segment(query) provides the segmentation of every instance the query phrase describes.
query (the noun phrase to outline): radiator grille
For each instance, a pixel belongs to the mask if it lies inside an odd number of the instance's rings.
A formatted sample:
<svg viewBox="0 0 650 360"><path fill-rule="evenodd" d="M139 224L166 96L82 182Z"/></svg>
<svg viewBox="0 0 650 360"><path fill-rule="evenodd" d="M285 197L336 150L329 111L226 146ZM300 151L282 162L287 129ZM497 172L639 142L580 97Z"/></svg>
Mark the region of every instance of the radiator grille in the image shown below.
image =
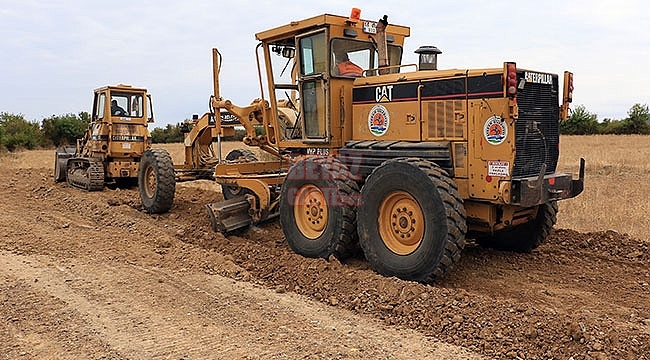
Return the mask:
<svg viewBox="0 0 650 360"><path fill-rule="evenodd" d="M517 94L517 103L519 107L519 117L515 124L515 137L516 153L512 177L523 177L539 175L543 164L546 164L546 174L555 172L559 154L559 116L558 93L558 75L553 75L553 85L527 82L523 88L519 88ZM522 79L524 75L522 71L518 75L518 82Z"/></svg>

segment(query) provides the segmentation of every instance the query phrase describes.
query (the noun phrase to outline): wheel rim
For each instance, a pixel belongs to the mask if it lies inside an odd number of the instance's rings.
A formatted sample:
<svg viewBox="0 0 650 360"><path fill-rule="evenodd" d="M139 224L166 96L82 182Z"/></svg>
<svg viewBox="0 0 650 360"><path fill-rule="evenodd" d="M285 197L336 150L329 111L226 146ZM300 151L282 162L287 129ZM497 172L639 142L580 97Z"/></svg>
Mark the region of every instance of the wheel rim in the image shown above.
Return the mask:
<svg viewBox="0 0 650 360"><path fill-rule="evenodd" d="M144 189L147 196L147 197L152 198L155 194L157 184L156 175L156 174L153 167L149 165L146 169L144 179Z"/></svg>
<svg viewBox="0 0 650 360"><path fill-rule="evenodd" d="M322 191L315 185L308 184L301 187L298 192L295 198L296 203L293 209L297 227L304 236L310 239L315 239L322 235L327 224L328 218L328 211L326 199Z"/></svg>
<svg viewBox="0 0 650 360"><path fill-rule="evenodd" d="M395 191L386 196L380 205L379 214L379 232L383 242L389 250L399 255L408 255L417 249L423 238L425 225L423 212L419 204L413 196L406 192L402 191Z"/></svg>

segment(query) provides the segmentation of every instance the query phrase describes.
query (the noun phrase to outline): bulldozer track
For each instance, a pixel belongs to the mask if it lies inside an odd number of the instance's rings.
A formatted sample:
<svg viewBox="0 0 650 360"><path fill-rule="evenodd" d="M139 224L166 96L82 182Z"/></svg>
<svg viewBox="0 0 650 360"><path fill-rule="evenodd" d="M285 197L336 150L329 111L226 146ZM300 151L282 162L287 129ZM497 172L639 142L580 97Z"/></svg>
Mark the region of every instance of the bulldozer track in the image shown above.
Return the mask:
<svg viewBox="0 0 650 360"><path fill-rule="evenodd" d="M103 189L104 183L104 168L102 163L99 159L76 158L69 160L67 181L68 185L72 186L76 188L88 191L98 191ZM70 173L70 164L72 164L77 162L76 168Z"/></svg>

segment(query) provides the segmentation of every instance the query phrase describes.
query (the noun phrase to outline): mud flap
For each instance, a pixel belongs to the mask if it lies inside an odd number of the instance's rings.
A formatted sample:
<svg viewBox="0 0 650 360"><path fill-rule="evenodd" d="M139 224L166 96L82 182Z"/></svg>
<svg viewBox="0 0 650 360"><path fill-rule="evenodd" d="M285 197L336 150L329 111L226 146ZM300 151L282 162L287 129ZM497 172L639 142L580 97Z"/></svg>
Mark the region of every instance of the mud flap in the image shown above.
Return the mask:
<svg viewBox="0 0 650 360"><path fill-rule="evenodd" d="M246 227L252 224L253 220L250 214L250 204L245 196L237 196L227 200L220 202L205 205L210 218L213 230L217 232L221 232L225 234L238 229Z"/></svg>

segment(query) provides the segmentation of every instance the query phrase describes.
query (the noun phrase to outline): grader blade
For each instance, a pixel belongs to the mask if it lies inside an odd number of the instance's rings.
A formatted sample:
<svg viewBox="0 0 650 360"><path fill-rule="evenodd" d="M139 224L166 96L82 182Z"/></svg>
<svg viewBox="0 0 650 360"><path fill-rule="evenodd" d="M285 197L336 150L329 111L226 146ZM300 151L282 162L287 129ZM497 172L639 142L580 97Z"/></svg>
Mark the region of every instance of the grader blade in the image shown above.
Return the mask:
<svg viewBox="0 0 650 360"><path fill-rule="evenodd" d="M212 226L214 231L221 232L225 234L238 229L246 227L252 224L253 220L249 212L250 208L250 202L243 196L237 196L225 201L205 205L212 224Z"/></svg>

